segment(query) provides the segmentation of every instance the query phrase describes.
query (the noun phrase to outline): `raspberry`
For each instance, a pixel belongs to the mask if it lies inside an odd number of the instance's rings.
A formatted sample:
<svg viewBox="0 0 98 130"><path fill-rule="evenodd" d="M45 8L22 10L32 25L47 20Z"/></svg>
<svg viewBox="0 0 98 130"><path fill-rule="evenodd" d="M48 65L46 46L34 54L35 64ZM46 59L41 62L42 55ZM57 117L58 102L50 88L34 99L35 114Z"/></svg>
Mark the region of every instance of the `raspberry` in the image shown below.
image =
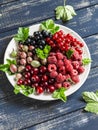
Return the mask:
<svg viewBox="0 0 98 130"><path fill-rule="evenodd" d="M62 84L60 83L55 83L55 87L57 88L61 88L62 86Z"/></svg>
<svg viewBox="0 0 98 130"><path fill-rule="evenodd" d="M73 82L78 83L80 80L78 75L74 75L76 76L72 76L71 78Z"/></svg>
<svg viewBox="0 0 98 130"><path fill-rule="evenodd" d="M57 62L56 56L49 56L48 59L48 63L52 63L51 64L53 63L54 64L58 63Z"/></svg>
<svg viewBox="0 0 98 130"><path fill-rule="evenodd" d="M63 87L67 89L69 89L71 84L68 82L63 82Z"/></svg>
<svg viewBox="0 0 98 130"><path fill-rule="evenodd" d="M64 59L64 63L65 65L66 71L71 72L73 69L73 65L72 67L71 61L70 61L66 59Z"/></svg>
<svg viewBox="0 0 98 130"><path fill-rule="evenodd" d="M72 64L74 68L74 69L78 69L79 67L79 62L77 61L73 61Z"/></svg>
<svg viewBox="0 0 98 130"><path fill-rule="evenodd" d="M55 64L49 64L48 66L48 70L49 72L56 71L57 68Z"/></svg>
<svg viewBox="0 0 98 130"><path fill-rule="evenodd" d="M51 73L50 71L50 76L51 78L55 78L58 74L56 71L52 71Z"/></svg>
<svg viewBox="0 0 98 130"><path fill-rule="evenodd" d="M74 60L76 60L80 59L80 57L79 53L75 50L74 51L73 56L72 56Z"/></svg>
<svg viewBox="0 0 98 130"><path fill-rule="evenodd" d="M78 75L78 71L74 69L70 72L72 76Z"/></svg>
<svg viewBox="0 0 98 130"><path fill-rule="evenodd" d="M62 60L64 56L63 55L62 53L58 52L56 54L58 60Z"/></svg>
<svg viewBox="0 0 98 130"><path fill-rule="evenodd" d="M56 80L58 83L62 83L65 79L65 78L60 72L56 78Z"/></svg>
<svg viewBox="0 0 98 130"><path fill-rule="evenodd" d="M83 66L80 66L78 69L79 74L80 73L83 73L85 70Z"/></svg>
<svg viewBox="0 0 98 130"><path fill-rule="evenodd" d="M50 52L49 56L55 56L56 54L57 53L51 52Z"/></svg>
<svg viewBox="0 0 98 130"><path fill-rule="evenodd" d="M62 65L59 69L59 71L60 73L65 75L66 73L65 67L63 66Z"/></svg>
<svg viewBox="0 0 98 130"><path fill-rule="evenodd" d="M62 60L58 60L56 66L57 64L57 68L58 67L64 66L64 62Z"/></svg>

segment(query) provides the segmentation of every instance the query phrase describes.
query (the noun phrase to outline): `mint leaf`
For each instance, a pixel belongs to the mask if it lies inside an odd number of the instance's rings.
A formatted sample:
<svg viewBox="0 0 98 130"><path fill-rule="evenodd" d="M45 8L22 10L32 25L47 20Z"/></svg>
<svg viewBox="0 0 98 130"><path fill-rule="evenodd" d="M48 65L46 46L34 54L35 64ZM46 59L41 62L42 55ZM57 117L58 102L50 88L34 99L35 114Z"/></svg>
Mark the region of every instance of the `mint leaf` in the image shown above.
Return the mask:
<svg viewBox="0 0 98 130"><path fill-rule="evenodd" d="M69 49L66 53L67 58L70 59L74 52L73 50Z"/></svg>
<svg viewBox="0 0 98 130"><path fill-rule="evenodd" d="M93 92L83 92L82 95L83 99L88 103L89 101L89 103L96 102L98 103L98 99L97 95Z"/></svg>
<svg viewBox="0 0 98 130"><path fill-rule="evenodd" d="M7 64L1 64L0 66L0 70L4 72L7 72L9 68L9 65Z"/></svg>
<svg viewBox="0 0 98 130"><path fill-rule="evenodd" d="M56 18L57 20L60 19L64 22L69 20L73 18L73 16L77 15L76 14L75 11L73 7L69 5L65 5L66 0L64 0L64 6L57 6L55 9Z"/></svg>
<svg viewBox="0 0 98 130"><path fill-rule="evenodd" d="M29 35L29 28L21 27L19 27L18 32L19 33L14 36L15 41L20 42L18 41L25 42L26 41Z"/></svg>
<svg viewBox="0 0 98 130"><path fill-rule="evenodd" d="M88 103L84 109L86 111L91 112L97 114L98 114L98 103L94 102L96 103Z"/></svg>
<svg viewBox="0 0 98 130"><path fill-rule="evenodd" d="M83 98L87 103L86 107L83 109L86 111L98 114L98 91L94 92L96 93L92 92L83 92L82 95Z"/></svg>
<svg viewBox="0 0 98 130"><path fill-rule="evenodd" d="M83 58L85 59L82 59L82 64L85 65L89 65L87 64L91 63L91 59L87 58Z"/></svg>
<svg viewBox="0 0 98 130"><path fill-rule="evenodd" d="M53 20L52 19L48 19L50 20L47 20L43 22L42 22L40 26L41 30L46 30L52 33L52 34L56 33L59 29L59 26L56 26Z"/></svg>
<svg viewBox="0 0 98 130"><path fill-rule="evenodd" d="M63 101L64 102L68 101L67 100L67 98L64 92L66 91L66 89L62 87L63 88L60 88L54 91L52 95L53 98L59 99Z"/></svg>
<svg viewBox="0 0 98 130"><path fill-rule="evenodd" d="M51 49L52 48L48 45L46 45L43 50L39 48L35 49L37 56L38 57L41 59L43 59L47 58L49 53Z"/></svg>
<svg viewBox="0 0 98 130"><path fill-rule="evenodd" d="M35 92L35 88L31 88L30 86L20 85L21 86L15 85L14 88L14 93L17 94L21 92L22 93L26 96L27 96Z"/></svg>

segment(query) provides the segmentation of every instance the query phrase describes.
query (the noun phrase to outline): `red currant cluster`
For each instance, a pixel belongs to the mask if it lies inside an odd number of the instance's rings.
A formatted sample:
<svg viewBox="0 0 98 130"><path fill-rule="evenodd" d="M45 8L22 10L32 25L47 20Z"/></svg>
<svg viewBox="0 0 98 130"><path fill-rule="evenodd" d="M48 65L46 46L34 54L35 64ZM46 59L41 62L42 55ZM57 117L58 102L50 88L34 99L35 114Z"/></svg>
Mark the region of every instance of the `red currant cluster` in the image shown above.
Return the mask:
<svg viewBox="0 0 98 130"><path fill-rule="evenodd" d="M51 37L53 38L46 38L46 42L53 48L57 48L61 50L62 51L67 51L72 48L74 48L80 53L78 54L82 54L82 49L80 48L84 46L84 44L79 41L75 38L69 34L65 35L67 34L63 34L65 33L61 30L57 32Z"/></svg>

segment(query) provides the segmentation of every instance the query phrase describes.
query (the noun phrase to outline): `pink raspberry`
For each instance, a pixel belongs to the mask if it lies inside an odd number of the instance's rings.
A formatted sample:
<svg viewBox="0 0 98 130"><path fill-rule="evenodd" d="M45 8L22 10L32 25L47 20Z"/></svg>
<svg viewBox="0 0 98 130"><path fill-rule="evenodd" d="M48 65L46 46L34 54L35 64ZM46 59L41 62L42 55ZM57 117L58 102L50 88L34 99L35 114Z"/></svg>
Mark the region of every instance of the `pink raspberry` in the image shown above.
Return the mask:
<svg viewBox="0 0 98 130"><path fill-rule="evenodd" d="M58 60L56 66L57 64L57 68L58 67L64 66L64 62L62 60Z"/></svg>
<svg viewBox="0 0 98 130"><path fill-rule="evenodd" d="M72 64L74 68L74 69L78 69L79 67L79 62L77 61L73 61Z"/></svg>
<svg viewBox="0 0 98 130"><path fill-rule="evenodd" d="M71 79L71 76L68 74L65 75L65 80Z"/></svg>
<svg viewBox="0 0 98 130"><path fill-rule="evenodd" d="M48 66L48 70L49 72L56 71L57 68L55 64L49 64Z"/></svg>
<svg viewBox="0 0 98 130"><path fill-rule="evenodd" d="M59 74L55 71L51 71L53 72L50 72L50 77L53 78L57 78L55 77Z"/></svg>
<svg viewBox="0 0 98 130"><path fill-rule="evenodd" d="M63 66L62 65L59 69L59 71L60 73L65 75L66 73L65 67Z"/></svg>
<svg viewBox="0 0 98 130"><path fill-rule="evenodd" d="M56 54L58 60L62 60L64 56L63 55L62 53L58 52Z"/></svg>
<svg viewBox="0 0 98 130"><path fill-rule="evenodd" d="M78 71L79 73L83 73L85 70L83 66L79 66Z"/></svg>
<svg viewBox="0 0 98 130"><path fill-rule="evenodd" d="M55 83L55 86L57 89L62 87L62 84L60 83Z"/></svg>
<svg viewBox="0 0 98 130"><path fill-rule="evenodd" d="M49 56L48 59L48 63L54 64L58 63L57 62L56 56Z"/></svg>
<svg viewBox="0 0 98 130"><path fill-rule="evenodd" d="M58 83L62 83L65 79L65 78L60 72L56 78L56 80Z"/></svg>
<svg viewBox="0 0 98 130"><path fill-rule="evenodd" d="M73 82L78 83L80 80L78 75L74 75L76 76L72 76L71 78Z"/></svg>
<svg viewBox="0 0 98 130"><path fill-rule="evenodd" d="M78 75L78 71L74 69L69 73L73 76Z"/></svg>
<svg viewBox="0 0 98 130"><path fill-rule="evenodd" d="M81 59L79 54L75 49L73 55L74 56L72 56L74 60L78 60Z"/></svg>
<svg viewBox="0 0 98 130"><path fill-rule="evenodd" d="M71 85L70 83L66 81L67 82L63 82L63 86L64 88L69 89Z"/></svg>
<svg viewBox="0 0 98 130"><path fill-rule="evenodd" d="M49 56L55 56L56 54L57 53L51 52L50 52Z"/></svg>

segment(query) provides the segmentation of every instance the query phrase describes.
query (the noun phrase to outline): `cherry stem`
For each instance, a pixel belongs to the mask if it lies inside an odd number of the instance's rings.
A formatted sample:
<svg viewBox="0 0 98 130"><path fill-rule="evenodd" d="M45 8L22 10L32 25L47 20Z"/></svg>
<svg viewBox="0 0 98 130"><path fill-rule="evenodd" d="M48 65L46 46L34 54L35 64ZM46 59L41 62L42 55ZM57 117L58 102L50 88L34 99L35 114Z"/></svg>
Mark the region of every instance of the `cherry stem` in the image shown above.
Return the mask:
<svg viewBox="0 0 98 130"><path fill-rule="evenodd" d="M64 0L64 7L66 3L66 0Z"/></svg>

